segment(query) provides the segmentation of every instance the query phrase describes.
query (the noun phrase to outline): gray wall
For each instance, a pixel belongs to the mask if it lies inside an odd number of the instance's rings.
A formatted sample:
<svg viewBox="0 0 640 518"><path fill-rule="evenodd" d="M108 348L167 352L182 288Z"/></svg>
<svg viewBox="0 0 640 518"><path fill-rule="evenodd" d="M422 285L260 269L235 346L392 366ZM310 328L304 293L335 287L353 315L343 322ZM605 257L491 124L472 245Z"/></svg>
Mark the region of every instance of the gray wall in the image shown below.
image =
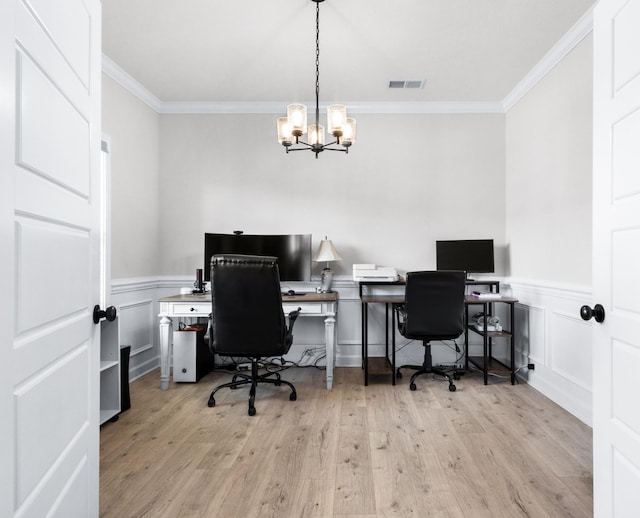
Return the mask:
<svg viewBox="0 0 640 518"><path fill-rule="evenodd" d="M540 282L591 286L592 250L591 228L592 206L592 40L591 34L577 46L536 85L506 116L506 213L505 220L508 249L508 273L511 277Z"/></svg>
<svg viewBox="0 0 640 518"><path fill-rule="evenodd" d="M345 259L333 267L338 274L349 275L352 263L365 262L395 266L402 271L435 266L435 239L489 237L497 241L497 274L542 282L591 283L591 37L587 38L506 114L358 115L359 139L350 154L324 152L317 161L309 152L286 154L275 138L275 116L262 114L200 115L158 114L104 75L103 130L112 138L112 267L113 279L165 275L192 275L195 268L202 267L202 236L205 231L228 232L238 229L253 233L313 233L314 247L327 234Z"/></svg>
<svg viewBox="0 0 640 518"><path fill-rule="evenodd" d="M348 155L326 151L316 160L311 152L285 153L275 138L275 115L162 115L160 123L160 186L162 275L192 274L194 269L202 266L203 232L230 232L237 229L250 233L313 233L313 251L325 235L331 239L344 260L333 267L337 274L351 275L352 263L372 263L395 266L402 271L435 267L435 240L443 238L493 238L500 248L504 243L504 115L358 115L359 140Z"/></svg>
<svg viewBox="0 0 640 518"><path fill-rule="evenodd" d="M103 73L103 120L103 133L111 138L111 161L112 175L111 179L112 199L111 209L112 247L112 275L113 279L151 276L160 274L159 201L159 121L161 116Z"/></svg>

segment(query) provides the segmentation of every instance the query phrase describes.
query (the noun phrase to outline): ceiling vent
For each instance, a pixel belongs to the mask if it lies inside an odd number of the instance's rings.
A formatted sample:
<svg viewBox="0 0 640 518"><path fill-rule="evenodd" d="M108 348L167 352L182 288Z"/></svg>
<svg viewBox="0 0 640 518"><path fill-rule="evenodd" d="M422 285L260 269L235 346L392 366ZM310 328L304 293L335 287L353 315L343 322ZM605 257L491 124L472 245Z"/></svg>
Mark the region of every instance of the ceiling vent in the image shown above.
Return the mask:
<svg viewBox="0 0 640 518"><path fill-rule="evenodd" d="M426 80L390 80L388 86L389 89L420 89L424 87Z"/></svg>

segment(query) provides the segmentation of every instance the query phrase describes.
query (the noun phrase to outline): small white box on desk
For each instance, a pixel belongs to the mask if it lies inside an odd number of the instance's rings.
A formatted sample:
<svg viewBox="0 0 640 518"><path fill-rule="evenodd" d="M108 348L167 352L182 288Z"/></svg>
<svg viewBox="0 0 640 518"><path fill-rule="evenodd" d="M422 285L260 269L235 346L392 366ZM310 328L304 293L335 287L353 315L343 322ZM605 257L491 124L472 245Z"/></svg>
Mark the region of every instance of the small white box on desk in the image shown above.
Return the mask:
<svg viewBox="0 0 640 518"><path fill-rule="evenodd" d="M393 282L398 280L397 270L393 267L378 267L374 264L353 264L353 277L354 281L370 281Z"/></svg>

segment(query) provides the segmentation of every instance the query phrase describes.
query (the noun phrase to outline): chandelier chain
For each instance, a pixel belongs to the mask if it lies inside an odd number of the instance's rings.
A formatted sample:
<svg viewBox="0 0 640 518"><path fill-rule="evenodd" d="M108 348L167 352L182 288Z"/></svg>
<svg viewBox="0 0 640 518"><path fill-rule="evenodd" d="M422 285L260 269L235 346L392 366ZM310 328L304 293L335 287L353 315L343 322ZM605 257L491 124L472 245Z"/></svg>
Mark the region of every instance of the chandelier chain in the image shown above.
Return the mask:
<svg viewBox="0 0 640 518"><path fill-rule="evenodd" d="M318 131L319 125L319 57L320 53L319 46L319 2L316 2L316 58L315 62L316 70L316 83L315 87L316 101L316 131Z"/></svg>

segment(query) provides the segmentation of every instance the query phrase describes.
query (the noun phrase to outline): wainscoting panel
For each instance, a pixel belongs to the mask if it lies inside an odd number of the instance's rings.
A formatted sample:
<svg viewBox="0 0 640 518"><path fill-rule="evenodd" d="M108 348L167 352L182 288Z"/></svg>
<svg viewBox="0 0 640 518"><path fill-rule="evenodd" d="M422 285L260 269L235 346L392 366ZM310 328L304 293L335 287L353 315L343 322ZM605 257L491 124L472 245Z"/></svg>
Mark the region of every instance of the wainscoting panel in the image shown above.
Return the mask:
<svg viewBox="0 0 640 518"><path fill-rule="evenodd" d="M551 341L554 345L549 363L555 373L587 391L592 392L592 361L591 322L587 322L575 317L554 312L552 316L551 329L553 335Z"/></svg>
<svg viewBox="0 0 640 518"><path fill-rule="evenodd" d="M501 292L515 296L520 300L515 308L516 362L519 377L589 425L592 421L591 388L592 384L591 323L583 322L579 317L580 306L591 301L591 290L551 286L501 279ZM158 298L178 293L181 287L193 284L190 277L175 278L119 280L112 283L112 302L119 310L122 344L131 344L130 380L159 367L158 328ZM336 353L336 364L340 367L361 367L361 307L356 283L346 278L334 281L334 288L340 295L338 318L338 343ZM287 358L305 364L313 363L323 352L324 335L322 320L301 319L296 323L294 344ZM369 309L369 352L372 357L384 355L385 331L385 309L383 304L372 304ZM421 363L423 348L419 342L408 341L396 333L397 347L397 363ZM433 345L434 362L452 362L458 358L453 343ZM498 345L496 349L498 356L506 355L506 346ZM473 336L471 348L479 347L478 338ZM318 284L313 282L305 288L311 290ZM534 370L527 370L528 363L536 365ZM296 286L296 290L304 290L305 286ZM311 356L305 355L305 351L311 351Z"/></svg>
<svg viewBox="0 0 640 518"><path fill-rule="evenodd" d="M530 306L520 303L515 306L515 318L516 348L519 360L519 366L530 363L537 364L545 364L547 360L545 332L546 311L543 307Z"/></svg>
<svg viewBox="0 0 640 518"><path fill-rule="evenodd" d="M129 371L129 379L133 380L159 367L158 312L158 283L147 279L120 280L112 284L111 304L117 307L120 326L120 346L131 345Z"/></svg>
<svg viewBox="0 0 640 518"><path fill-rule="evenodd" d="M522 369L519 374L532 386L587 424L592 426L592 357L591 322L584 322L579 317L579 309L582 305L591 301L591 288L582 288L541 285L513 280L509 280L504 282L511 294L519 299L520 303L517 309L517 321L516 342L520 357L535 366L534 370Z"/></svg>
<svg viewBox="0 0 640 518"><path fill-rule="evenodd" d="M131 356L135 356L141 352L153 346L153 335L152 328L148 324L152 321L154 301L151 299L133 303L125 304L121 304L119 313L121 321L120 330L122 345L131 345ZM138 322L144 323L143 327L139 326Z"/></svg>

